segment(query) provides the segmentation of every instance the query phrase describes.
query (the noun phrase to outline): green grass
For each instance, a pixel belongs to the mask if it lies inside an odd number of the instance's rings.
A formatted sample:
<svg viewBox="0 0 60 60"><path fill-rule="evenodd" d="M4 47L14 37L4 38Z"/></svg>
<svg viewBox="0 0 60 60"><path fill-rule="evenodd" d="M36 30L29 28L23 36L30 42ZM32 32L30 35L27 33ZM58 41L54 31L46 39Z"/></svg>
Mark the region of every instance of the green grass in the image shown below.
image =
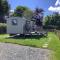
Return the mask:
<svg viewBox="0 0 60 60"><path fill-rule="evenodd" d="M47 41L48 41L48 38L45 37L41 38L35 38L37 37L33 38L35 37L30 38L26 37L28 38L16 38L18 39L12 38L5 38L9 35L7 35L3 34L5 35L0 35L0 42L11 43L22 45L35 47L42 47L43 44Z"/></svg>
<svg viewBox="0 0 60 60"><path fill-rule="evenodd" d="M54 34L56 33L50 33L52 32L48 33L48 36L46 37L39 38L33 37L35 38L31 37L33 38L20 38L16 39L12 38L6 38L9 36L5 34L4 35L0 35L0 42L11 43L22 45L35 47L42 48L43 48L43 46L47 41L48 45L48 46L44 48L50 49L53 54L51 55L53 56L52 60L60 60L60 41L57 35ZM49 42L49 40L50 40L50 41Z"/></svg>
<svg viewBox="0 0 60 60"><path fill-rule="evenodd" d="M57 36L54 34L50 34L52 38L48 46L48 49L51 49L53 51L54 55L53 60L60 60L60 41L58 37L59 36Z"/></svg>

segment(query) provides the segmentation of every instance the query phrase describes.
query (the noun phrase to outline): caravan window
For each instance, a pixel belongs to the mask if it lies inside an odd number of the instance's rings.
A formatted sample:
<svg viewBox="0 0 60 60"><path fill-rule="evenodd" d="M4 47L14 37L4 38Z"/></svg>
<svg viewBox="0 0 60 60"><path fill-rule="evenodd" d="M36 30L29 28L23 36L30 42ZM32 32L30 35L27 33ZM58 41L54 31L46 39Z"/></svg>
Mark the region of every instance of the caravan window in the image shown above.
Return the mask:
<svg viewBox="0 0 60 60"><path fill-rule="evenodd" d="M12 25L17 25L17 20L16 19L12 19Z"/></svg>

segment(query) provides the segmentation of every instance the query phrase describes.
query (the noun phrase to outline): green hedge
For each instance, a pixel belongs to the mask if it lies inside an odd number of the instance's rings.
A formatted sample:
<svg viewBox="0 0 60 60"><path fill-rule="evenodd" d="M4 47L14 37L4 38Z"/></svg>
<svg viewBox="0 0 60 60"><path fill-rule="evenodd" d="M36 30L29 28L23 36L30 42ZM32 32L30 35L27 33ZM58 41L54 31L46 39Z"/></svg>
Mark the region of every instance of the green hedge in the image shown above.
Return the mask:
<svg viewBox="0 0 60 60"><path fill-rule="evenodd" d="M6 30L7 24L4 23L0 23L0 34L5 34L6 32Z"/></svg>

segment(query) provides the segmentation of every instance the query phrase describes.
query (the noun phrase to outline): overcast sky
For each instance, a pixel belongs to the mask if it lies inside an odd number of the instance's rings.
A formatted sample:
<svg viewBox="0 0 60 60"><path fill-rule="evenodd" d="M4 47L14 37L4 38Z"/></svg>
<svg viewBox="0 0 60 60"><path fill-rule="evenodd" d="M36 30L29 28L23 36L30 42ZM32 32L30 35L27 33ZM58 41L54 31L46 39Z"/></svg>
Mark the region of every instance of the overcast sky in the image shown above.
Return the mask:
<svg viewBox="0 0 60 60"><path fill-rule="evenodd" d="M57 0L8 0L8 1L11 6L12 11L13 10L17 7L16 6L22 5L20 6L26 6L33 10L34 8L38 7L44 9L45 13L43 14L47 15L52 13L52 11L54 11L59 10L60 12L60 7L57 8L58 3L60 6L60 3L57 2ZM56 6L56 7L55 8L55 6Z"/></svg>

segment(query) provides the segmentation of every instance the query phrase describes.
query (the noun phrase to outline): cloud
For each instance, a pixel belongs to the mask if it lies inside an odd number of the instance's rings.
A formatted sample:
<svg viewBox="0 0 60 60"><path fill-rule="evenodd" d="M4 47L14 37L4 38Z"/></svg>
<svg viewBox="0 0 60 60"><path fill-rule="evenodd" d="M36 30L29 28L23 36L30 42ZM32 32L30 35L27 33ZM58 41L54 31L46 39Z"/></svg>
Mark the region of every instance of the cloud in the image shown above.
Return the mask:
<svg viewBox="0 0 60 60"><path fill-rule="evenodd" d="M10 12L14 13L14 10L10 10Z"/></svg>
<svg viewBox="0 0 60 60"><path fill-rule="evenodd" d="M12 15L14 12L14 10L10 10L9 13L9 15Z"/></svg>
<svg viewBox="0 0 60 60"><path fill-rule="evenodd" d="M48 9L49 11L56 12L60 13L60 7L56 7L50 6Z"/></svg>
<svg viewBox="0 0 60 60"><path fill-rule="evenodd" d="M60 5L60 0L57 0L55 4L55 6Z"/></svg>

